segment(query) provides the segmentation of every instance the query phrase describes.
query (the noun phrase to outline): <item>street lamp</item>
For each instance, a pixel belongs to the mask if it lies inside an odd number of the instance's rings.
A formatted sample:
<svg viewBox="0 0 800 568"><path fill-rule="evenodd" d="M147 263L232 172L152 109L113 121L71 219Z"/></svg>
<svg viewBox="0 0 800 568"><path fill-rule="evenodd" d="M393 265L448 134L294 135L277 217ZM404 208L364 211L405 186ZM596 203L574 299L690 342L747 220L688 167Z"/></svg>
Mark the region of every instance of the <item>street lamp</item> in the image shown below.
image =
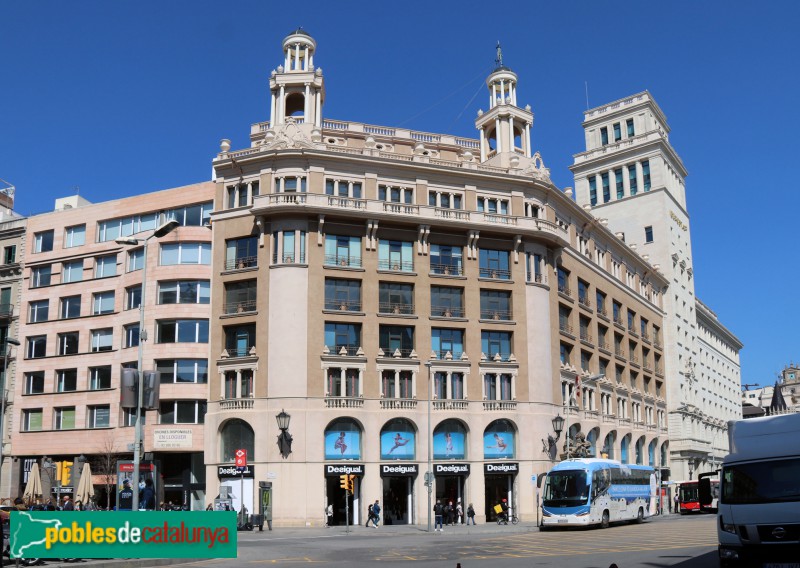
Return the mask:
<svg viewBox="0 0 800 568"><path fill-rule="evenodd" d="M4 457L3 453L4 447L4 438L5 434L4 430L6 403L6 397L8 369L8 363L10 348L9 346L20 346L20 342L16 338L6 337L5 342L5 349L3 373L2 384L0 390L0 396L2 396L2 401L0 401L0 490L2 490L2 469L4 461Z"/></svg>
<svg viewBox="0 0 800 568"><path fill-rule="evenodd" d="M570 459L570 436L569 432L570 426L570 409L572 405L573 397L568 393L567 409L566 414L565 434L566 454L566 458ZM597 374L581 379L582 383L587 383L596 381L605 378L605 374ZM576 374L576 380L580 376Z"/></svg>
<svg viewBox="0 0 800 568"><path fill-rule="evenodd" d="M276 419L280 433L278 437L278 442L279 450L283 458L286 459L291 453L292 436L288 432L291 416L282 409L280 413L276 415Z"/></svg>
<svg viewBox="0 0 800 568"><path fill-rule="evenodd" d="M140 304L139 335L137 361L137 371L138 377L136 414L133 468L134 472L133 482L132 510L139 511L139 473L143 434L142 429L142 412L144 385L143 358L143 341L147 340L147 335L144 324L144 316L147 279L147 261L148 243L150 239L164 236L172 231L181 224L173 219L166 222L154 230L152 234L145 238L137 238L133 237L116 239L116 243L122 245L143 245L143 264L142 281L140 297Z"/></svg>
<svg viewBox="0 0 800 568"><path fill-rule="evenodd" d="M687 462L688 466L689 481L690 480L691 482L692 478L694 469L694 460L690 457Z"/></svg>
<svg viewBox="0 0 800 568"><path fill-rule="evenodd" d="M431 409L433 395L432 370L432 361L428 360L425 364L428 370L428 393L427 416L428 427L427 430L427 444L428 448L427 463L427 471L425 475L425 481L427 488L428 497L427 518L428 532L432 533L432 520L431 516L432 506L432 492L434 477L432 470L432 446L433 440L432 436Z"/></svg>

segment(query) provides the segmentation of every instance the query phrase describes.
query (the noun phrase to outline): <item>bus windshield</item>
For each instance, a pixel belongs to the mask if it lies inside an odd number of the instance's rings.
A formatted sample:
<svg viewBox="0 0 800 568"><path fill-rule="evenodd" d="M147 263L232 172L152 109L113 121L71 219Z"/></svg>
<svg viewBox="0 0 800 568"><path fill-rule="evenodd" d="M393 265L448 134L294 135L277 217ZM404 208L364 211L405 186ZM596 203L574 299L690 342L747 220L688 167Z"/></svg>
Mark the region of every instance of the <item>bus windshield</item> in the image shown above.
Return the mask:
<svg viewBox="0 0 800 568"><path fill-rule="evenodd" d="M681 502L697 502L699 499L699 487L697 481L693 482L683 483L679 485L679 498Z"/></svg>
<svg viewBox="0 0 800 568"><path fill-rule="evenodd" d="M733 464L724 467L721 501L726 504L748 504L778 502L800 502L800 458L765 461L755 463Z"/></svg>
<svg viewBox="0 0 800 568"><path fill-rule="evenodd" d="M587 503L589 496L589 486L587 482L587 473L582 470L568 470L566 471L555 471L548 474L543 497L543 504L546 506L575 506Z"/></svg>

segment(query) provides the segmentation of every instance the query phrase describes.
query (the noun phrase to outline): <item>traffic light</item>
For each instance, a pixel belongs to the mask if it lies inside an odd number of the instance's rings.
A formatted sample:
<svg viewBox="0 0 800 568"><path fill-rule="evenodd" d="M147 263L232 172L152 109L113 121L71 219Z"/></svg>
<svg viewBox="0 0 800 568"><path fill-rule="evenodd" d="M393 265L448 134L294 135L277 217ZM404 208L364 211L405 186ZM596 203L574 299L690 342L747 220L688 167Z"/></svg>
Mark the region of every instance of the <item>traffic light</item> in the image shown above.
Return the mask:
<svg viewBox="0 0 800 568"><path fill-rule="evenodd" d="M122 371L120 395L120 405L122 408L135 409L137 405L137 401L138 369L124 368Z"/></svg>
<svg viewBox="0 0 800 568"><path fill-rule="evenodd" d="M146 371L144 374L144 380L143 401L142 408L149 410L157 410L159 407L160 385L160 373L155 371Z"/></svg>
<svg viewBox="0 0 800 568"><path fill-rule="evenodd" d="M348 492L353 493L354 487L354 481L355 475L352 474L348 475L340 475L340 487L347 490Z"/></svg>
<svg viewBox="0 0 800 568"><path fill-rule="evenodd" d="M73 461L61 461L61 483L62 487L65 487L71 485L72 479L71 480L72 473Z"/></svg>

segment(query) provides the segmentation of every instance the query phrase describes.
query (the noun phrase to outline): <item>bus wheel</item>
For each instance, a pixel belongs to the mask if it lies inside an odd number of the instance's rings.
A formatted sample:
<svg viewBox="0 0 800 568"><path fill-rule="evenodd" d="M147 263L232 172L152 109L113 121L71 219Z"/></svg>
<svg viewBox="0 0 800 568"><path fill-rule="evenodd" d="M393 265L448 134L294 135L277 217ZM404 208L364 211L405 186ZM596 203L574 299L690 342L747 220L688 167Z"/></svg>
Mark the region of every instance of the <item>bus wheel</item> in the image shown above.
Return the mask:
<svg viewBox="0 0 800 568"><path fill-rule="evenodd" d="M643 508L640 507L638 510L636 522L638 523L642 523L644 520L644 515Z"/></svg>
<svg viewBox="0 0 800 568"><path fill-rule="evenodd" d="M601 523L601 528L605 529L609 527L610 522L609 521L609 514L608 510L604 510L602 514Z"/></svg>

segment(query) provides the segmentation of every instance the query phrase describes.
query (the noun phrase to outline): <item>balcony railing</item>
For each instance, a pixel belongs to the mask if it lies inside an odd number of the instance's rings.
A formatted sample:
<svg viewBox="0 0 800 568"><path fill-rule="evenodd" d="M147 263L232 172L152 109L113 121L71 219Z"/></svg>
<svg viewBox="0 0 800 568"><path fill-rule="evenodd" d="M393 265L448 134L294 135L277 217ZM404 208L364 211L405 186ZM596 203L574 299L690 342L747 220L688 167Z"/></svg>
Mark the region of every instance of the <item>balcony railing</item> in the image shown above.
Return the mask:
<svg viewBox="0 0 800 568"><path fill-rule="evenodd" d="M231 259L227 259L225 265L225 270L237 270L249 268L257 267L257 256L243 256L234 258Z"/></svg>
<svg viewBox="0 0 800 568"><path fill-rule="evenodd" d="M438 360L446 360L448 357L448 353L453 360L459 360L463 355L463 350L440 350L438 351L431 351L436 355Z"/></svg>
<svg viewBox="0 0 800 568"><path fill-rule="evenodd" d="M512 312L509 310L501 310L485 309L481 309L481 313L480 318L486 320L493 320L508 321L512 320Z"/></svg>
<svg viewBox="0 0 800 568"><path fill-rule="evenodd" d="M562 320L559 324L559 328L561 332L571 335L573 335L573 330L572 326L567 323L563 321Z"/></svg>
<svg viewBox="0 0 800 568"><path fill-rule="evenodd" d="M591 301L584 295L585 296L579 296L578 301L581 306L591 309L592 305Z"/></svg>
<svg viewBox="0 0 800 568"><path fill-rule="evenodd" d="M621 327L624 327L622 318L621 317L617 315L618 316L614 316L613 320L615 324Z"/></svg>
<svg viewBox="0 0 800 568"><path fill-rule="evenodd" d="M571 298L572 294L570 288L566 285L559 284L558 287L558 292L566 296Z"/></svg>
<svg viewBox="0 0 800 568"><path fill-rule="evenodd" d="M0 304L0 318L8 318L13 316L14 312L14 304Z"/></svg>
<svg viewBox="0 0 800 568"><path fill-rule="evenodd" d="M607 320L608 318L608 314L605 308L601 307L598 307L596 311L597 315Z"/></svg>
<svg viewBox="0 0 800 568"><path fill-rule="evenodd" d="M414 352L414 349L402 348L396 348L392 349L388 347L382 347L381 348L384 353L384 357L398 357L398 353L400 358L410 358L412 353Z"/></svg>
<svg viewBox="0 0 800 568"><path fill-rule="evenodd" d="M625 353L623 349L619 348L615 348L615 350L614 352L616 356L621 358L624 359L625 357Z"/></svg>
<svg viewBox="0 0 800 568"><path fill-rule="evenodd" d="M414 314L414 304L409 304L389 302L381 302L379 305L379 313L384 314L406 315L410 315Z"/></svg>
<svg viewBox="0 0 800 568"><path fill-rule="evenodd" d="M380 405L382 409L405 410L414 410L417 406L417 399L388 398L380 399Z"/></svg>
<svg viewBox="0 0 800 568"><path fill-rule="evenodd" d="M331 266L353 268L362 268L362 259L359 257L353 257L342 255L325 255L325 266Z"/></svg>
<svg viewBox="0 0 800 568"><path fill-rule="evenodd" d="M537 273L527 272L527 282L533 282L542 284L546 282L545 274Z"/></svg>
<svg viewBox="0 0 800 568"><path fill-rule="evenodd" d="M436 264L432 263L430 266L430 271L432 274L450 276L464 276L464 271L463 266L459 264Z"/></svg>
<svg viewBox="0 0 800 568"><path fill-rule="evenodd" d="M479 267L479 277L484 278L494 279L501 280L510 280L511 276L511 271L506 269L493 268Z"/></svg>
<svg viewBox="0 0 800 568"><path fill-rule="evenodd" d="M592 343L592 334L590 333L584 329L582 329L581 332L581 340L586 342L588 343Z"/></svg>
<svg viewBox="0 0 800 568"><path fill-rule="evenodd" d="M468 406L468 401L464 400L436 400L432 401L433 410L466 410Z"/></svg>
<svg viewBox="0 0 800 568"><path fill-rule="evenodd" d="M602 350L610 353L609 346L607 342L605 341L599 341L598 344L598 348Z"/></svg>
<svg viewBox="0 0 800 568"><path fill-rule="evenodd" d="M628 333L633 336L638 338L638 334L634 326L628 326Z"/></svg>
<svg viewBox="0 0 800 568"><path fill-rule="evenodd" d="M356 300L348 300L325 299L324 309L331 310L358 312L362 311L362 303L360 299Z"/></svg>
<svg viewBox="0 0 800 568"><path fill-rule="evenodd" d="M643 340L649 343L650 342L650 338L649 334L645 331L642 331L641 336Z"/></svg>
<svg viewBox="0 0 800 568"><path fill-rule="evenodd" d="M465 317L465 310L463 307L451 306L431 306L431 316L437 317L454 318L461 318Z"/></svg>
<svg viewBox="0 0 800 568"><path fill-rule="evenodd" d="M292 254L273 254L272 259L272 264L305 264L305 255L303 254L298 255Z"/></svg>
<svg viewBox="0 0 800 568"><path fill-rule="evenodd" d="M653 341L653 345L657 348L660 349L662 348L662 344L660 339L659 337L655 337Z"/></svg>
<svg viewBox="0 0 800 568"><path fill-rule="evenodd" d="M356 345L337 345L330 348L330 355L353 356L357 356L360 346Z"/></svg>
<svg viewBox="0 0 800 568"><path fill-rule="evenodd" d="M254 346L250 346L248 347L232 347L226 348L229 357L233 358L240 357L246 357L250 356L250 351Z"/></svg>
<svg viewBox="0 0 800 568"><path fill-rule="evenodd" d="M483 401L483 411L512 411L516 410L517 405L517 401Z"/></svg>
<svg viewBox="0 0 800 568"><path fill-rule="evenodd" d="M226 302L223 307L224 314L230 314L252 312L256 310L257 301L255 299L251 300L234 302Z"/></svg>
<svg viewBox="0 0 800 568"><path fill-rule="evenodd" d="M250 398L244 398L240 399L228 399L220 401L220 410L249 410L253 409L254 405L254 399Z"/></svg>
<svg viewBox="0 0 800 568"><path fill-rule="evenodd" d="M395 261L384 259L378 259L378 269L381 270L392 271L409 272L413 272L414 268L413 261Z"/></svg>
<svg viewBox="0 0 800 568"><path fill-rule="evenodd" d="M360 397L345 397L325 396L325 403L327 408L361 408L364 404L364 399Z"/></svg>

